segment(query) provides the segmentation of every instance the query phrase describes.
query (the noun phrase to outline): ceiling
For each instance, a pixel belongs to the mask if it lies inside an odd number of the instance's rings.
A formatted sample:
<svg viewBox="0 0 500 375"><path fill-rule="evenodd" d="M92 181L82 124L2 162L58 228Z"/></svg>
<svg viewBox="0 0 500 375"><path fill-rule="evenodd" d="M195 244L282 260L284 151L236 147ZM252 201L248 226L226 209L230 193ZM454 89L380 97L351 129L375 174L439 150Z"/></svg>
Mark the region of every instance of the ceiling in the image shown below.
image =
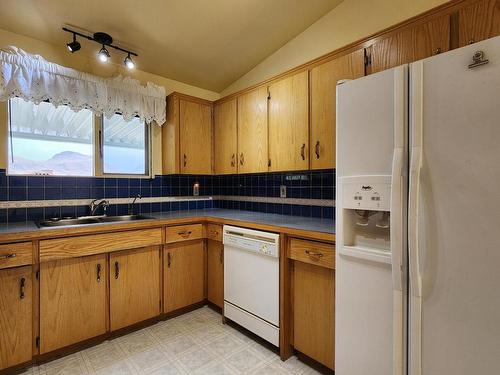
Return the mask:
<svg viewBox="0 0 500 375"><path fill-rule="evenodd" d="M214 91L219 92L282 46L340 3L341 0L121 0L1 0L0 28L59 45L63 50L72 37L60 30L63 25L91 32L103 31L112 35L116 43L140 53L137 61L138 69ZM79 53L94 54L99 49L97 45L85 41ZM124 57L117 51L110 50L113 62L120 63Z"/></svg>

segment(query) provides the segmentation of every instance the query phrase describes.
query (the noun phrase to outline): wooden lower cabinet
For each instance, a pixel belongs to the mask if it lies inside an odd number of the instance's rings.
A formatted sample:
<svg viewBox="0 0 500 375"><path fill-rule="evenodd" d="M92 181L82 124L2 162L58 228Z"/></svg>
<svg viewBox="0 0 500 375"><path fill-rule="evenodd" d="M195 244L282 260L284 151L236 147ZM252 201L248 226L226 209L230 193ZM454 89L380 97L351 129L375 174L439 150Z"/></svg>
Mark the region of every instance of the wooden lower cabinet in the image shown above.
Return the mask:
<svg viewBox="0 0 500 375"><path fill-rule="evenodd" d="M33 322L32 312L33 308L32 267L29 266L0 270L0 370L26 362L30 361L32 356L32 326Z"/></svg>
<svg viewBox="0 0 500 375"><path fill-rule="evenodd" d="M143 248L118 252L110 254L110 330L115 330L158 316L161 311L160 272L160 246L151 246Z"/></svg>
<svg viewBox="0 0 500 375"><path fill-rule="evenodd" d="M208 240L207 253L207 297L209 301L223 309L224 297L224 254L223 245L220 241Z"/></svg>
<svg viewBox="0 0 500 375"><path fill-rule="evenodd" d="M168 244L164 247L164 312L166 313L203 301L205 297L205 257L204 240L194 240Z"/></svg>
<svg viewBox="0 0 500 375"><path fill-rule="evenodd" d="M108 306L107 299L107 269L106 254L92 256L66 259L43 263L40 266L40 353L43 354L106 333L107 329Z"/></svg>
<svg viewBox="0 0 500 375"><path fill-rule="evenodd" d="M293 277L292 281L293 289L293 345L296 350L312 358L331 369L334 369L334 270L329 268L298 261L293 261Z"/></svg>

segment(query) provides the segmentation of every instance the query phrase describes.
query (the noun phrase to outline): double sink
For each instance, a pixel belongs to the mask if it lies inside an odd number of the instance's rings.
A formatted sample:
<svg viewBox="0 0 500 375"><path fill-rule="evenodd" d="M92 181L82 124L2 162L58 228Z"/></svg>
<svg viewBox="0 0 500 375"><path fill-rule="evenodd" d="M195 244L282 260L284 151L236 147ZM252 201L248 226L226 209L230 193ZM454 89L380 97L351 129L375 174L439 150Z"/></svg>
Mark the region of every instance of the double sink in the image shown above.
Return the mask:
<svg viewBox="0 0 500 375"><path fill-rule="evenodd" d="M86 216L75 218L57 218L46 220L40 221L36 223L38 227L50 227L67 226L71 226L102 223L121 222L135 221L152 219L151 217L143 215L131 214L132 215L109 216L104 215L100 216Z"/></svg>

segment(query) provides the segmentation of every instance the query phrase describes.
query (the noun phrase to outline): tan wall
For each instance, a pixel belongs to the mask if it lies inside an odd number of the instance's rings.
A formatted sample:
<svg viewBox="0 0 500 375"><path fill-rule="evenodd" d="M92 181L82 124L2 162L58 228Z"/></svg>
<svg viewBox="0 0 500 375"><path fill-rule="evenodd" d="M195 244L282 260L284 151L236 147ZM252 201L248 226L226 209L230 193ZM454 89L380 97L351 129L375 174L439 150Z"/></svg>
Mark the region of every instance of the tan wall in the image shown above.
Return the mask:
<svg viewBox="0 0 500 375"><path fill-rule="evenodd" d="M307 29L264 60L251 70L221 92L222 96L244 89L337 49L373 34L386 28L447 2L447 0L344 0L341 4L314 23Z"/></svg>
<svg viewBox="0 0 500 375"><path fill-rule="evenodd" d="M117 74L128 75L142 82L150 81L157 84L165 87L167 95L172 92L175 91L199 97L210 100L217 100L220 96L218 93L200 88L177 81L139 70L129 71L122 65L112 64L102 64L98 62L96 58L90 57L83 54L72 54L68 53L64 46L57 46L39 40L24 36L0 29L0 48L11 45L18 47L30 53L42 55L47 60L61 65L97 75L105 77L115 76ZM7 107L4 101L0 105L0 168L7 168L7 156L8 152L7 133ZM161 131L159 127L155 125L152 132L153 138L153 173L157 173L161 174Z"/></svg>

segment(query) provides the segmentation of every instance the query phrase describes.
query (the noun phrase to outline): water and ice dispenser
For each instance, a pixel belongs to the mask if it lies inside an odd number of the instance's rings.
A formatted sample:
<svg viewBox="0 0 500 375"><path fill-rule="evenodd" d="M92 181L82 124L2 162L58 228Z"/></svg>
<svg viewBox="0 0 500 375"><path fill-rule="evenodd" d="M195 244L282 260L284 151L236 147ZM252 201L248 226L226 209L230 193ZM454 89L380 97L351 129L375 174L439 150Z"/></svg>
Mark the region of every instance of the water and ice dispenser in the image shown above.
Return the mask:
<svg viewBox="0 0 500 375"><path fill-rule="evenodd" d="M343 253L351 251L358 253L361 252L370 253L374 255L385 255L390 256L390 207L391 185L391 176L351 176L339 178L341 198L341 207L340 214L343 215L342 226Z"/></svg>

